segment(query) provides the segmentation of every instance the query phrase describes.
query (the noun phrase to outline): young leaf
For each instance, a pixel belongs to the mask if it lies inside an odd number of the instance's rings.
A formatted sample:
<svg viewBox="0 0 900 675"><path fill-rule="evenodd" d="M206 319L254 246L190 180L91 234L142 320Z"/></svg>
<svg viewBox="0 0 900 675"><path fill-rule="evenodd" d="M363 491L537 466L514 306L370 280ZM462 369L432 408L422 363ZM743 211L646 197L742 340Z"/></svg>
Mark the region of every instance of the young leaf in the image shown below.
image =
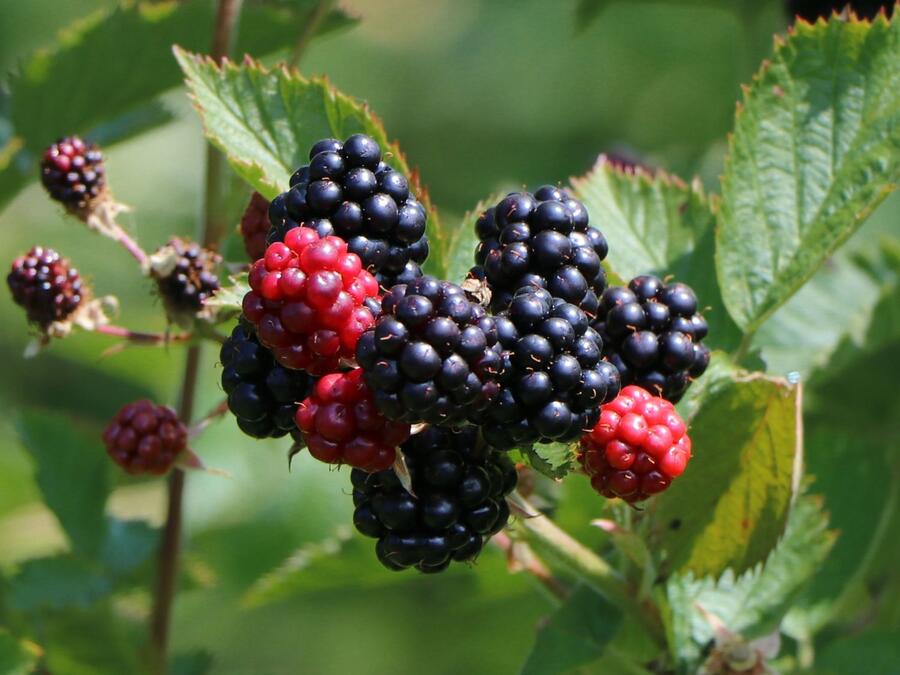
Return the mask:
<svg viewBox="0 0 900 675"><path fill-rule="evenodd" d="M108 459L104 453L99 435L92 437L85 434L70 417L49 411L32 409L23 412L19 421L19 434L23 444L33 457L36 468L36 479L46 504L53 511L69 538L75 550L89 557L97 553L102 543L105 527L104 508L109 489Z"/></svg>
<svg viewBox="0 0 900 675"><path fill-rule="evenodd" d="M641 170L626 172L616 168L602 155L589 174L571 180L576 195L587 207L594 225L600 228L610 241L610 253L606 262L618 276L626 280L641 274L654 274L663 278L670 276L691 286L696 292L710 326L709 345L727 349L735 347L740 339L740 332L725 310L715 273L714 247L715 206L697 181L688 184L676 177L661 172L651 175Z"/></svg>
<svg viewBox="0 0 900 675"><path fill-rule="evenodd" d="M547 476L554 479L560 479L566 476L574 467L576 460L576 444L551 443L549 444L536 444L525 451L528 461L534 469Z"/></svg>
<svg viewBox="0 0 900 675"><path fill-rule="evenodd" d="M17 639L4 628L0 628L0 675L28 675L33 672L41 655L41 651L35 644Z"/></svg>
<svg viewBox="0 0 900 675"><path fill-rule="evenodd" d="M521 675L552 675L569 672L577 667L586 665L602 657L605 649L615 635L622 621L622 613L589 587L581 586L575 590L566 603L555 612L538 632L535 644L521 671Z"/></svg>
<svg viewBox="0 0 900 675"><path fill-rule="evenodd" d="M176 47L174 51L202 120L207 138L226 155L233 169L266 198L271 199L288 187L289 178L296 169L307 162L309 149L316 141L326 137L345 138L354 133L365 133L373 137L381 146L389 163L410 178L412 191L420 198L428 213L429 238L439 267L446 247L438 221L427 194L418 183L417 173L411 170L398 146L390 142L380 120L363 104L338 91L324 78L306 79L295 70L282 67L268 69L248 57L240 66L225 60L220 66L212 60Z"/></svg>
<svg viewBox="0 0 900 675"><path fill-rule="evenodd" d="M669 570L717 577L730 567L737 575L766 559L783 533L790 505L796 490L802 446L799 388L781 380L760 375L735 372L729 380L721 381L702 397L690 428L694 456L686 471L654 505L657 516L654 525L661 549L668 554Z"/></svg>
<svg viewBox="0 0 900 675"><path fill-rule="evenodd" d="M700 648L714 638L713 630L700 608L720 619L729 630L750 639L763 636L776 629L796 594L812 576L827 557L834 540L834 533L827 530L828 523L820 498L804 496L798 499L791 510L784 536L766 562L737 577L731 570L726 571L718 581L709 576L698 578L692 574L674 575L666 584L674 648L679 658L687 661L697 658Z"/></svg>
<svg viewBox="0 0 900 675"><path fill-rule="evenodd" d="M10 582L8 603L11 608L19 611L30 612L49 609L84 608L111 591L111 584L93 566L68 554L55 557L39 558L26 561Z"/></svg>
<svg viewBox="0 0 900 675"><path fill-rule="evenodd" d="M900 20L890 23L881 17L869 22L834 17L828 22L796 23L789 38L777 41L774 56L755 77L739 107L723 177L720 222L716 238L717 271L725 302L736 323L746 331L753 331L818 269L824 260L855 231L900 178Z"/></svg>
<svg viewBox="0 0 900 675"><path fill-rule="evenodd" d="M240 273L239 275L229 276L228 284L220 287L204 304L206 306L235 311L240 312L242 308L242 304L243 298L250 289L248 281L248 273Z"/></svg>

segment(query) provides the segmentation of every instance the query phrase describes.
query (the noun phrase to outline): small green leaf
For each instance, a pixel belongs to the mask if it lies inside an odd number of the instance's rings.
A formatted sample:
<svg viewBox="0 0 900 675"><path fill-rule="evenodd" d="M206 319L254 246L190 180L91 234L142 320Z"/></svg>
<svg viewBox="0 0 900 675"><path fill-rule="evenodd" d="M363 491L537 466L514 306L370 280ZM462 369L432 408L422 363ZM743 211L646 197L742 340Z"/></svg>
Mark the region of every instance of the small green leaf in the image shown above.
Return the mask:
<svg viewBox="0 0 900 675"><path fill-rule="evenodd" d="M243 298L250 289L248 281L248 273L244 272L234 276L229 276L228 284L220 287L204 304L208 306L226 310L241 311Z"/></svg>
<svg viewBox="0 0 900 675"><path fill-rule="evenodd" d="M715 272L714 248L715 206L698 181L688 184L676 177L660 172L651 175L643 171L625 172L616 168L603 156L587 175L571 180L576 196L582 200L590 213L592 224L602 230L610 242L610 253L606 262L617 275L626 280L641 274L654 274L663 278L670 276L691 286L696 292L705 316L710 323L710 333L707 342L713 347L731 349L737 345L741 334L725 309Z"/></svg>
<svg viewBox="0 0 900 675"><path fill-rule="evenodd" d="M622 622L622 616L619 610L590 588L582 586L574 591L569 599L549 619L538 632L536 642L521 671L521 675L554 675L569 672L577 667L586 665L602 657L607 646L616 634Z"/></svg>
<svg viewBox="0 0 900 675"><path fill-rule="evenodd" d="M551 443L549 444L537 444L524 450L525 455L533 468L546 476L555 479L563 478L572 470L576 462L576 444Z"/></svg>
<svg viewBox="0 0 900 675"><path fill-rule="evenodd" d="M70 555L62 555L53 557L32 559L25 562L10 582L8 602L12 609L27 612L33 612L47 609L84 608L111 591L111 584L92 565Z"/></svg>
<svg viewBox="0 0 900 675"><path fill-rule="evenodd" d="M798 499L791 510L784 536L766 562L737 577L730 569L717 580L710 577L695 578L693 574L675 575L667 581L666 590L671 617L667 617L673 642L673 649L680 659L690 661L698 658L701 648L714 638L714 631L699 607L720 619L730 631L752 639L768 634L777 628L795 597L827 558L835 539L835 533L827 531L828 521L822 506L822 498L805 496Z"/></svg>
<svg viewBox="0 0 900 675"><path fill-rule="evenodd" d="M0 628L0 675L28 675L32 673L38 662L41 653L39 648L32 643L19 640L13 636L4 628Z"/></svg>
<svg viewBox="0 0 900 675"><path fill-rule="evenodd" d="M107 521L107 527L101 555L101 559L107 569L114 575L121 575L126 574L134 570L151 558L157 547L159 540L159 530L145 521L139 520L122 520L110 517Z"/></svg>
<svg viewBox="0 0 900 675"><path fill-rule="evenodd" d="M656 502L654 527L661 547L668 555L670 570L717 576L729 568L739 574L766 559L782 535L798 480L802 443L799 390L785 381L756 374L736 372L730 378L719 382L702 397L690 428L694 455L686 471Z"/></svg>
<svg viewBox="0 0 900 675"><path fill-rule="evenodd" d="M19 421L19 433L23 444L33 457L36 468L36 479L46 504L53 511L72 543L74 549L90 557L97 553L101 545L105 529L104 508L109 489L108 459L103 449L99 434L95 437L87 435L70 417L45 410L30 409L23 412Z"/></svg>
<svg viewBox="0 0 900 675"><path fill-rule="evenodd" d="M796 23L789 38L778 41L774 55L753 80L738 111L722 182L722 200L716 242L717 268L725 302L734 320L746 331L752 331L792 295L861 224L900 179L900 22L878 18L870 22L833 17L829 22Z"/></svg>
<svg viewBox="0 0 900 675"><path fill-rule="evenodd" d="M227 61L220 66L210 59L175 47L175 56L183 71L208 139L225 154L234 171L269 200L288 188L289 178L296 169L307 162L310 147L323 137L345 138L354 133L365 133L373 137L381 146L389 163L410 178L412 191L417 195L427 210L429 238L439 263L446 247L436 214L425 191L419 186L417 173L411 170L398 146L390 142L380 120L363 104L338 91L324 78L306 79L295 70L279 67L268 69L248 57L240 66Z"/></svg>

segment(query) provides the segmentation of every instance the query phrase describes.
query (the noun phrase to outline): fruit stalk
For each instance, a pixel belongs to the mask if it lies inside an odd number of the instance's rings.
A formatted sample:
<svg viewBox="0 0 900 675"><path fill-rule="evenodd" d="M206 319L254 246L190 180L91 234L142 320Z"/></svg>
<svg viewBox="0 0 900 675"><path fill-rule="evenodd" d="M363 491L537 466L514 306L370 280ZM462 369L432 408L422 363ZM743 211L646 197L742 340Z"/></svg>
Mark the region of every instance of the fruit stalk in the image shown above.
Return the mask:
<svg viewBox="0 0 900 675"><path fill-rule="evenodd" d="M168 483L167 513L160 550L157 582L151 619L151 645L153 652L153 668L161 675L167 672L168 641L172 607L176 584L182 520L182 507L185 478L183 470L176 468L171 472ZM222 203L222 177L224 173L224 157L207 143L207 159L203 217L199 239L205 247L218 242L224 231L223 221L214 211L216 204ZM219 0L211 52L212 58L218 61L227 56L233 41L242 0ZM190 426L193 411L201 352L200 345L194 344L188 348L182 381L177 412L183 423Z"/></svg>

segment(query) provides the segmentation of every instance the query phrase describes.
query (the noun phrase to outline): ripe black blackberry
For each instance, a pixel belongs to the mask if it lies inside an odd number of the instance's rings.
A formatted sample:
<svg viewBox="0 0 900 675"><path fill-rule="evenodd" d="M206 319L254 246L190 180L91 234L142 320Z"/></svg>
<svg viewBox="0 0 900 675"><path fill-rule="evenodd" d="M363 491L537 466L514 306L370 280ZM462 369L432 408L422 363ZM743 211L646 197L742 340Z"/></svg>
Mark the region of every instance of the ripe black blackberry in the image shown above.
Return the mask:
<svg viewBox="0 0 900 675"><path fill-rule="evenodd" d="M484 438L491 446L502 449L556 441L574 441L596 424L600 413L600 405L616 397L620 387L619 375L615 367L601 358L603 346L600 336L590 327L587 315L577 307L552 296L544 289L524 288L516 293L507 311L496 318L499 341L503 349L500 391L480 418Z"/></svg>
<svg viewBox="0 0 900 675"><path fill-rule="evenodd" d="M191 317L202 310L204 301L220 288L216 269L222 258L218 254L197 244L174 237L167 244L156 251L150 258L150 274L156 281L158 290L171 319L176 320L182 317Z"/></svg>
<svg viewBox="0 0 900 675"><path fill-rule="evenodd" d="M645 275L633 278L627 287L611 287L602 295L598 316L594 326L603 338L604 356L619 369L623 386L634 384L672 402L680 400L692 381L705 371L710 359L709 349L700 342L708 333L707 321L697 312L697 297L689 286L677 282L666 285L657 277Z"/></svg>
<svg viewBox="0 0 900 675"><path fill-rule="evenodd" d="M234 415L241 430L248 435L256 438L281 437L289 433L299 440L294 417L299 404L310 392L313 385L313 378L301 371L287 369L276 363L269 351L262 346L245 320L241 320L221 347L220 360L224 368L221 377L221 384L228 396L228 407Z"/></svg>
<svg viewBox="0 0 900 675"><path fill-rule="evenodd" d="M381 315L373 328L363 334L357 345L357 360L365 373L365 379L374 392L377 406L388 419L414 424L422 422L447 426L463 424L485 406L498 391L497 379L501 363L495 320L481 306L469 301L460 286L423 275L407 284L397 284L383 297Z"/></svg>
<svg viewBox="0 0 900 675"><path fill-rule="evenodd" d="M297 170L291 178L290 189L273 200L269 209L269 218L272 225L267 242L283 241L286 232L302 224L316 230L320 236L335 234L346 241L350 252L357 254L382 287L389 288L397 283L406 283L421 275L420 265L426 260L429 249L426 234L426 211L411 192L408 179L382 161L381 148L375 140L363 134L354 134L342 143L335 139L324 139L316 143L309 152L310 163Z"/></svg>
<svg viewBox="0 0 900 675"><path fill-rule="evenodd" d="M819 17L828 19L833 12L841 12L847 5L859 17L872 20L882 9L890 17L894 8L895 0L787 0L786 7L791 18L798 16L810 22L815 22Z"/></svg>
<svg viewBox="0 0 900 675"><path fill-rule="evenodd" d="M515 467L505 455L478 443L477 432L472 426L459 431L431 427L412 437L401 446L411 475L413 495L406 491L392 469L370 474L358 469L352 471L355 527L363 535L377 539L376 553L380 562L390 570L399 570L414 567L425 574L444 571L452 561L462 562L474 560L488 539L504 527L509 517L509 510L504 498L515 488L517 477Z"/></svg>
<svg viewBox="0 0 900 675"><path fill-rule="evenodd" d="M50 196L72 210L81 210L87 207L89 203L99 197L105 188L105 174L102 155L96 145L86 143L77 136L70 136L59 139L45 150L41 164L41 180Z"/></svg>
<svg viewBox="0 0 900 675"><path fill-rule="evenodd" d="M37 325L42 331L46 331L54 322L63 321L77 310L85 298L86 292L77 270L70 267L69 262L52 249L36 246L27 253L14 260L7 278L7 283L15 302L25 309L28 321Z"/></svg>
<svg viewBox="0 0 900 675"><path fill-rule="evenodd" d="M599 230L588 225L588 214L583 204L573 198L564 190L551 186L543 186L534 192L510 193L494 207L487 209L478 219L475 226L480 242L475 254L476 265L469 274L475 278L485 280L491 292L490 308L497 313L508 307L516 290L525 287L545 288L554 296L579 307L592 316L596 313L599 295L606 289L606 276L601 264L608 251L606 239Z"/></svg>

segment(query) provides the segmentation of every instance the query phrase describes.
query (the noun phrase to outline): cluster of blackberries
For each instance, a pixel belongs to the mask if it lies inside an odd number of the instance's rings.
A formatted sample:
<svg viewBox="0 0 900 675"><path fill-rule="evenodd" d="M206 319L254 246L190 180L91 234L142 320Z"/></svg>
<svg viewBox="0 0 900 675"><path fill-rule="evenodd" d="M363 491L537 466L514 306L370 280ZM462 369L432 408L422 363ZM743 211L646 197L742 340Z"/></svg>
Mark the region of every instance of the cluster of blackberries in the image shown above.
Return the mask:
<svg viewBox="0 0 900 675"><path fill-rule="evenodd" d="M460 286L424 275L408 283L396 285L382 298L382 313L373 330L366 332L359 340L356 354L380 410L388 419L448 426L463 424L484 408L497 394L499 388L497 383L501 362L495 321L481 306L470 302Z"/></svg>
<svg viewBox="0 0 900 675"><path fill-rule="evenodd" d="M245 433L256 438L281 437L291 433L295 438L299 438L294 419L299 404L310 392L313 382L312 378L304 372L285 368L275 362L270 352L261 345L247 322L242 321L233 330L230 336L223 344L220 351L220 361L223 367L221 384L228 397L227 402L230 410L234 415L241 430Z"/></svg>
<svg viewBox="0 0 900 675"><path fill-rule="evenodd" d="M151 265L151 274L156 281L158 291L169 315L173 320L183 316L193 316L202 310L204 301L211 297L220 287L217 268L221 258L218 254L197 244L174 237L154 254L153 260L159 261Z"/></svg>
<svg viewBox="0 0 900 675"><path fill-rule="evenodd" d="M85 296L85 290L77 270L70 267L69 262L52 249L36 246L27 253L15 259L7 276L7 282L14 301L25 309L28 320L45 332L53 322L63 321L79 308Z"/></svg>
<svg viewBox="0 0 900 675"><path fill-rule="evenodd" d="M346 241L349 251L359 256L365 268L373 273L381 286L387 289L397 283L406 283L421 275L420 265L426 260L429 249L426 234L426 211L411 192L407 178L382 161L382 150L375 140L363 134L354 134L342 143L335 139L324 139L315 144L309 153L310 163L298 169L290 179L290 189L273 200L268 211L272 227L268 242L283 241L287 231L302 225L316 230L320 236L337 235Z"/></svg>
<svg viewBox="0 0 900 675"><path fill-rule="evenodd" d="M254 192L242 216L239 229L247 256L252 263L264 256L267 246L267 236L270 229L270 224L268 218L269 201L258 192Z"/></svg>
<svg viewBox="0 0 900 675"><path fill-rule="evenodd" d="M45 150L41 164L41 181L52 199L60 202L68 208L76 210L84 208L101 194L105 187L105 175L102 154L95 145L86 143L76 135L59 139Z"/></svg>
<svg viewBox="0 0 900 675"><path fill-rule="evenodd" d="M633 278L627 287L611 287L602 294L599 312L594 326L603 338L604 355L619 371L623 385L635 384L672 402L680 400L694 378L701 376L709 364L710 352L701 342L708 332L707 321L697 312L698 302L692 289L683 283L665 284L654 276L644 275Z"/></svg>
<svg viewBox="0 0 900 675"><path fill-rule="evenodd" d="M584 206L564 190L551 186L543 186L533 194L527 192L511 193L495 206L486 210L476 221L476 230L480 243L475 254L476 265L470 273L475 279L484 279L491 293L490 307L495 313L506 309L517 290L527 287L544 288L555 297L577 306L593 316L597 310L599 297L606 287L606 277L601 262L609 252L606 239L599 230L588 225L588 214Z"/></svg>
<svg viewBox="0 0 900 675"><path fill-rule="evenodd" d="M400 570L413 567L424 573L442 572L452 561L463 562L473 560L481 550L486 539L504 527L509 517L505 496L514 489L517 479L515 467L505 454L490 449L479 442L477 430L469 426L460 431L431 427L409 439L402 447L411 479L411 493L405 489L395 473L389 470L371 474L358 470L352 472L355 527L364 535L378 539L376 553L380 562L389 569Z"/></svg>
<svg viewBox="0 0 900 675"><path fill-rule="evenodd" d="M601 404L616 397L620 387L620 379L615 367L601 358L603 346L600 336L590 327L587 315L575 305L553 297L548 291L537 288L523 288L516 293L506 311L495 318L500 345L503 349L499 393L481 416L482 432L489 445L503 449L540 443L575 441L598 421Z"/></svg>
<svg viewBox="0 0 900 675"><path fill-rule="evenodd" d="M104 431L103 438L109 456L128 473L135 474L147 473L157 475L166 473L178 457L187 447L187 430L173 410L165 406L159 406L147 400L141 400L125 405L116 415Z"/></svg>

